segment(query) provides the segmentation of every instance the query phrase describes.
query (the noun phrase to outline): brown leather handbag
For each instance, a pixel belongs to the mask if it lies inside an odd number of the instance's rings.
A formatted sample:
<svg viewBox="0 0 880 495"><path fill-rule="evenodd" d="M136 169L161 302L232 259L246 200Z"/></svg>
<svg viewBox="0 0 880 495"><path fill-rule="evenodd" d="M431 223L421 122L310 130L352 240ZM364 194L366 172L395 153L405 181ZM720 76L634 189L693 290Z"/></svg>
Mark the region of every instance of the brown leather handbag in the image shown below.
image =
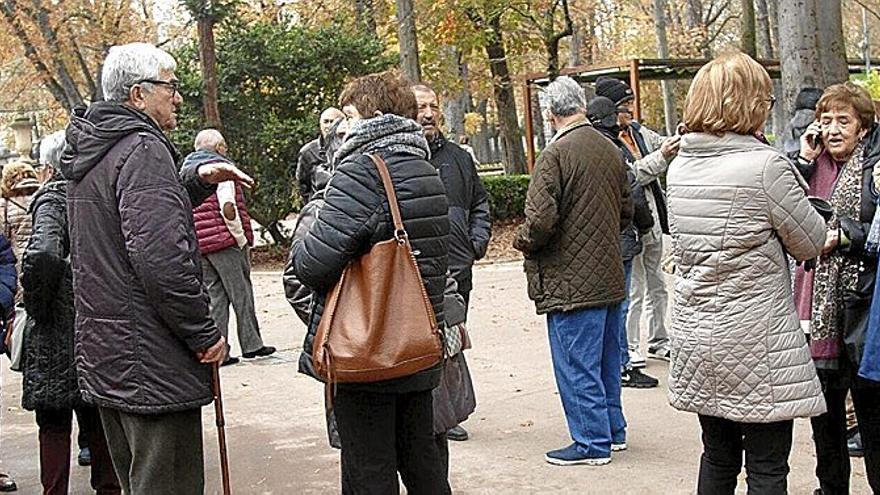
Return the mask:
<svg viewBox="0 0 880 495"><path fill-rule="evenodd" d="M345 268L340 279L327 296L324 310L313 344L313 363L315 371L328 383L362 383L383 381L408 376L436 365L442 357L441 336L432 306L428 298L401 216L392 182L385 162L376 155L370 155L383 182L395 229L393 238L373 245L369 252L354 260Z"/></svg>

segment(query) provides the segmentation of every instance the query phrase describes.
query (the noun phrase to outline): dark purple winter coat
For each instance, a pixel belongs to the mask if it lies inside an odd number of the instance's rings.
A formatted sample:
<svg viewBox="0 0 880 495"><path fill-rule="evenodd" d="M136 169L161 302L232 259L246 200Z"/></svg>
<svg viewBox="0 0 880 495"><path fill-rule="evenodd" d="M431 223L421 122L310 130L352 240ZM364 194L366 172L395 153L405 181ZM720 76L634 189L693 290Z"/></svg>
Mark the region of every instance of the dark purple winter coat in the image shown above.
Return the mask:
<svg viewBox="0 0 880 495"><path fill-rule="evenodd" d="M212 400L210 367L199 363L195 354L212 346L222 337L208 313L209 298L204 288L191 206L199 203L216 189L201 182L194 167L183 177L178 176L177 151L149 117L120 103L102 102L75 111L67 131L67 147L62 158L62 170L67 179L71 250L76 312L75 353L81 388L87 402L131 413L148 414L166 413L201 407Z"/></svg>

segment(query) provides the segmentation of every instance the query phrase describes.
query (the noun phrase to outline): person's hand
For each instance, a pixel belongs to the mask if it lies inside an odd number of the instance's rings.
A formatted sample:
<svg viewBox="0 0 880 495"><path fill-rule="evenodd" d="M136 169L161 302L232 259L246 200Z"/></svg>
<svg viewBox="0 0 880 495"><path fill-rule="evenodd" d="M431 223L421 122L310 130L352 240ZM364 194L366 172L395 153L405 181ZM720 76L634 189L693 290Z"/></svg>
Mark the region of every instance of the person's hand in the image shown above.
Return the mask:
<svg viewBox="0 0 880 495"><path fill-rule="evenodd" d="M811 162L817 158L821 153L823 148L821 141L822 128L820 122L813 122L808 127L800 139L800 157Z"/></svg>
<svg viewBox="0 0 880 495"><path fill-rule="evenodd" d="M200 362L205 364L216 363L221 364L225 361L227 352L226 339L222 337L212 346L204 351L197 353L197 356Z"/></svg>
<svg viewBox="0 0 880 495"><path fill-rule="evenodd" d="M840 233L838 229L828 230L826 237L826 240L823 249L822 254L825 255L829 253L839 246L840 238Z"/></svg>
<svg viewBox="0 0 880 495"><path fill-rule="evenodd" d="M234 181L247 188L251 188L254 184L254 180L235 166L229 163L221 162L215 162L200 166L198 170L199 177L206 182L210 184L216 184L227 181Z"/></svg>
<svg viewBox="0 0 880 495"><path fill-rule="evenodd" d="M661 153L667 161L675 157L675 155L679 152L681 136L677 134L664 140L660 148Z"/></svg>
<svg viewBox="0 0 880 495"><path fill-rule="evenodd" d="M7 323L7 327L4 342L4 347L7 349L11 348L12 342L12 337L14 322L14 317L11 317Z"/></svg>

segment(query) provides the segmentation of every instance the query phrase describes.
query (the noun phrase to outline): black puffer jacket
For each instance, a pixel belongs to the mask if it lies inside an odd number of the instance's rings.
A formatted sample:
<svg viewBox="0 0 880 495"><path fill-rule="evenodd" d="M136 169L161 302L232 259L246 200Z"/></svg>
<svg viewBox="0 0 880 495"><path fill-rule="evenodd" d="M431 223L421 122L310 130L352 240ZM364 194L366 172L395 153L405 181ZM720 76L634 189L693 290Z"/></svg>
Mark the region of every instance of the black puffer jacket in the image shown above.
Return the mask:
<svg viewBox="0 0 880 495"><path fill-rule="evenodd" d="M74 309L72 275L69 259L70 247L68 232L66 181L57 180L47 184L36 193L30 207L33 223L33 231L23 255L22 280L28 327L23 362L22 405L26 410L74 408L82 403L74 363Z"/></svg>
<svg viewBox="0 0 880 495"><path fill-rule="evenodd" d="M178 172L176 150L148 116L118 103L101 102L92 104L87 111L76 110L67 131L67 147L62 158L62 171L68 181L68 207L76 316L76 360L83 397L90 403L137 414L154 414L194 409L212 401L210 366L200 364L195 355L216 343L222 337L208 313L209 298L204 285L191 208L217 189L200 182L196 166Z"/></svg>
<svg viewBox="0 0 880 495"><path fill-rule="evenodd" d="M491 223L488 196L469 153L441 135L429 143L432 154L430 161L438 170L445 187L449 204L450 235L449 240L449 266L451 274L458 284L460 293L469 293L472 289L472 267L475 261L485 256L491 234Z"/></svg>
<svg viewBox="0 0 880 495"><path fill-rule="evenodd" d="M293 243L290 256L292 272L300 281L316 291L299 366L301 372L317 378L313 368L311 354L315 332L322 315L325 294L338 280L343 270L350 261L366 253L374 244L393 238L393 225L382 181L371 159L366 155L351 155L339 165L326 189L320 214L303 239ZM444 187L434 167L426 161L407 154L391 154L384 157L394 186L404 223L417 257L418 266L438 322L444 321L443 303L446 280L449 224ZM440 368L434 368L400 379L368 384L340 384L339 387L354 387L380 392L399 393L431 389L439 383Z"/></svg>

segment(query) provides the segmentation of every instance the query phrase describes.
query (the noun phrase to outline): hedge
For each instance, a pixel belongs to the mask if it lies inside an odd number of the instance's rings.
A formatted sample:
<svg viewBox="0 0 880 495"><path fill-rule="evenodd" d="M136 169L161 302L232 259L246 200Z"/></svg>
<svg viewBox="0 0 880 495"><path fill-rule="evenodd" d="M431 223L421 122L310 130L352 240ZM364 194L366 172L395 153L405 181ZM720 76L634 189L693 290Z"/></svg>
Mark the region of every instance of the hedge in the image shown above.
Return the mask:
<svg viewBox="0 0 880 495"><path fill-rule="evenodd" d="M482 180L489 197L491 218L495 221L500 220L520 218L524 216L525 199L530 179L530 175L495 175L491 176L483 176Z"/></svg>

